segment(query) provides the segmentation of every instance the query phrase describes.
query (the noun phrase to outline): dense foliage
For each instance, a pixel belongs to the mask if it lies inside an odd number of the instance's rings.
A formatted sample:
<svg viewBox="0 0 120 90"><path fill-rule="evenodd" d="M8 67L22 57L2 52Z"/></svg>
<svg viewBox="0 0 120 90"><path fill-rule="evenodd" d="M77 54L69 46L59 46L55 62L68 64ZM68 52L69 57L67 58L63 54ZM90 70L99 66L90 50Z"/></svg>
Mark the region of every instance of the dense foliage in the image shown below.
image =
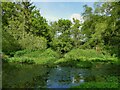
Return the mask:
<svg viewBox="0 0 120 90"><path fill-rule="evenodd" d="M42 50L33 51L27 50L17 51L14 56L15 57L7 58L7 57L4 59L8 59L3 61L12 62L24 64L48 64L49 65L56 61L60 56L59 55L59 54L49 48L49 49L44 50L46 51Z"/></svg>
<svg viewBox="0 0 120 90"><path fill-rule="evenodd" d="M70 58L71 52L75 52L73 56L77 58L79 58L79 54L77 57L78 52L83 52L78 50L78 48L86 50L84 53L84 56L88 58L90 54L91 52L91 56L95 56L96 57L93 58L106 57L104 56L106 53L112 56L117 57L119 58L120 54L120 29L119 31L120 25L119 26L120 20L120 2L111 2L99 3L95 3L94 8L84 5L84 13L83 11L84 22L80 22L79 20L73 18L73 23L69 20L65 19L59 19L58 21L52 22L48 24L46 19L42 17L40 12L32 3L28 2L2 2L2 32L2 42L3 46L2 48L3 53L12 56L14 56L15 52L21 50L27 50L31 51L40 50L45 50L49 48L50 48L60 54L62 58L65 54L65 59L68 55ZM97 53L102 52L102 54L96 56L96 51ZM83 54L81 53L81 58ZM93 52L90 51L92 50Z"/></svg>
<svg viewBox="0 0 120 90"><path fill-rule="evenodd" d="M90 63L95 62L109 62L114 63L112 62L116 63L118 59L116 57L112 56L106 52L104 52L104 54L101 52L96 52L95 50L91 49L84 50L82 49L74 49L64 55L63 58L61 58L53 63L56 63L54 64L67 63L72 62L72 64L75 63L82 64L82 62L86 63L87 62L92 62Z"/></svg>
<svg viewBox="0 0 120 90"><path fill-rule="evenodd" d="M13 2L15 3L9 2L2 2L2 19L3 35L3 42L2 40L3 48L3 52L7 53L8 55L11 51L12 52L19 50L29 49L32 50L41 49L45 49L47 45L47 36L45 36L47 32L46 33L47 24L46 20L40 15L39 10L36 9L35 6L32 5L32 3L26 2Z"/></svg>

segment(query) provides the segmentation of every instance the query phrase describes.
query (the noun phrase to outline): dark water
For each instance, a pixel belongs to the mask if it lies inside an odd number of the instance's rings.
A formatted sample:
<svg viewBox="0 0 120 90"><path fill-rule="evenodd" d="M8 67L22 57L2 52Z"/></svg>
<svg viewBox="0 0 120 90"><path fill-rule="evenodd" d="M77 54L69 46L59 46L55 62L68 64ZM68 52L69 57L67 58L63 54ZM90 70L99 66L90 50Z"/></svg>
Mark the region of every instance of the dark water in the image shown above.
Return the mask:
<svg viewBox="0 0 120 90"><path fill-rule="evenodd" d="M3 64L3 77L2 75L3 80L2 82L3 88L68 88L72 86L77 86L81 84L81 83L94 81L97 82L101 82L111 81L106 78L112 76L113 76L117 79L120 74L119 70L119 66L118 66L111 64L106 64L96 63L90 68L86 68L68 67L62 66L62 67L58 65L56 67L52 68L48 68L47 66L38 65L34 65L16 64Z"/></svg>
<svg viewBox="0 0 120 90"><path fill-rule="evenodd" d="M52 69L49 74L49 76L47 82L47 87L50 88L54 88L52 87L57 88L69 88L71 86L76 86L80 84L80 83L84 83L85 80L84 79L85 76L89 76L87 75L90 74L90 70L86 69L82 69L67 67L59 67Z"/></svg>

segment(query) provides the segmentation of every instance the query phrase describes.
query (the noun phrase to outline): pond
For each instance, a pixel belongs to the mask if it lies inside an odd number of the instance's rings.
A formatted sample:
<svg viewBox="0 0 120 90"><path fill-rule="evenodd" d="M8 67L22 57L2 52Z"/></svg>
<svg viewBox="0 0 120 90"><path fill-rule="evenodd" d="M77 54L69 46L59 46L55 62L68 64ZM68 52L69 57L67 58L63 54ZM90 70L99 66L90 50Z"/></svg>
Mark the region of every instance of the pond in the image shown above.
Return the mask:
<svg viewBox="0 0 120 90"><path fill-rule="evenodd" d="M36 65L18 64L10 64L7 63L3 64L3 71L2 82L3 88L69 88L75 86L77 86L83 83L88 82L93 82L91 81L98 82L110 82L110 78L107 77L113 77L116 79L112 80L117 82L118 76L120 76L120 72L118 72L119 68L120 67L113 64L103 63L94 63L91 68L82 68L71 66L72 67L67 66L63 66L57 65L53 67L50 68L50 66L48 69L47 65Z"/></svg>

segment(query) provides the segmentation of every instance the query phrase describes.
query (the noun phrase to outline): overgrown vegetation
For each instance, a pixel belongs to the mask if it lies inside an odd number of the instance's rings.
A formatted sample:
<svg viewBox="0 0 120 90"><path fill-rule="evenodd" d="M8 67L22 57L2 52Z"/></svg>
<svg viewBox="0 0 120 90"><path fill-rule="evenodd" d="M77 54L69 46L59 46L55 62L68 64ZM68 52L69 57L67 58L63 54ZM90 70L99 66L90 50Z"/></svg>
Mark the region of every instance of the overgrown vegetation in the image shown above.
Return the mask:
<svg viewBox="0 0 120 90"><path fill-rule="evenodd" d="M67 63L73 61L77 61L79 63L80 62L81 64L81 60L83 63L85 61L92 62L96 61L94 62L98 61L96 62L117 62L118 60L116 57L112 56L109 54L105 52L96 52L96 50L90 49L86 50L80 49L76 49L72 50L69 52L65 54L63 58L56 61L55 63L59 64L57 63L64 63L62 62Z"/></svg>
<svg viewBox="0 0 120 90"><path fill-rule="evenodd" d="M78 86L73 87L72 86L70 90L74 88L116 88L116 90L119 86L118 78L114 76L108 76L110 75L107 76L105 81L103 80L104 81L100 80L102 81L92 82L88 82L82 83Z"/></svg>
<svg viewBox="0 0 120 90"><path fill-rule="evenodd" d="M19 63L34 64L50 64L57 60L59 58L59 54L54 51L50 49L46 49L48 50L43 51L45 50L33 51L25 51L27 50L21 51L17 51L14 56L15 57L8 58L8 61L11 62Z"/></svg>
<svg viewBox="0 0 120 90"><path fill-rule="evenodd" d="M79 86L73 87L76 88L118 88L119 84L115 82L91 82L87 83L87 82L83 84L82 84ZM71 90L71 89L70 88L70 90Z"/></svg>

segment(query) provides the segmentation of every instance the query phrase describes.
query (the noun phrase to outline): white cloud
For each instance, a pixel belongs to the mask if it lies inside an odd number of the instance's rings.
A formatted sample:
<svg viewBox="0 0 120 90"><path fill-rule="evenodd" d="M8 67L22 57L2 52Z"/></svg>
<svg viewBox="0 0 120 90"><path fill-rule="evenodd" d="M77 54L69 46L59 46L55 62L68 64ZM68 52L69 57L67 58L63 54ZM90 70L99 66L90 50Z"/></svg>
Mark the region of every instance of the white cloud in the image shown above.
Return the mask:
<svg viewBox="0 0 120 90"><path fill-rule="evenodd" d="M72 14L70 18L70 19L73 23L73 18L76 19L77 19L81 22L83 22L83 18L80 14L74 13L76 14Z"/></svg>

